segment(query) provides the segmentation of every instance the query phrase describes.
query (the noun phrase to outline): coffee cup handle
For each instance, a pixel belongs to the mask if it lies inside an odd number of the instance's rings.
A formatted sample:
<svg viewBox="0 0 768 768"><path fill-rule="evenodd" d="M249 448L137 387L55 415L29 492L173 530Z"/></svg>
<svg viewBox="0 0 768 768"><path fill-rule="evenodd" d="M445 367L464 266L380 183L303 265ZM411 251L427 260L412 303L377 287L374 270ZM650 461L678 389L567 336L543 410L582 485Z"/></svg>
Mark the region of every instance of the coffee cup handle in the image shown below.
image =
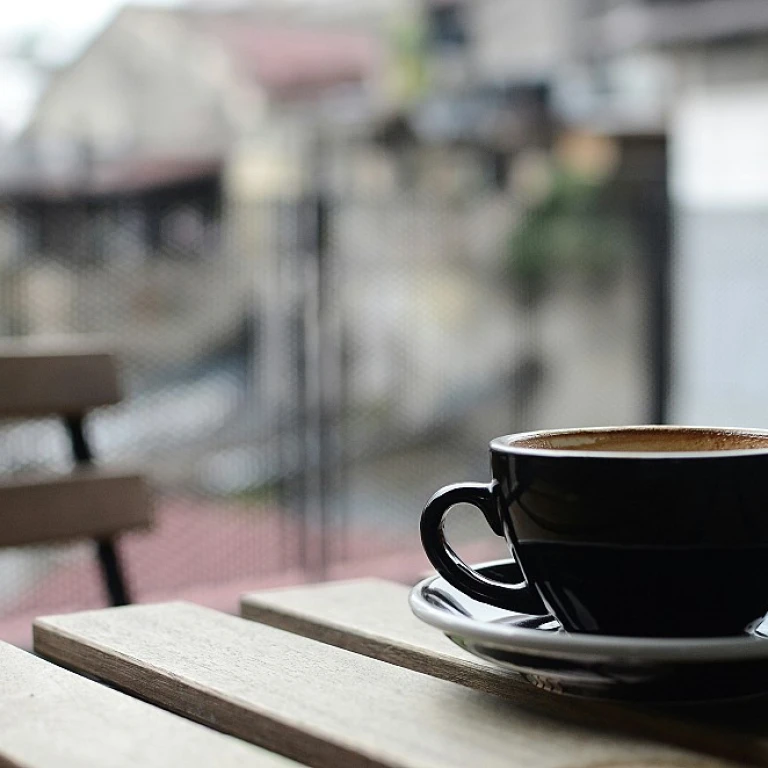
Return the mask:
<svg viewBox="0 0 768 768"><path fill-rule="evenodd" d="M494 494L495 484L466 483L446 486L433 495L426 505L421 515L420 530L423 547L432 565L449 583L473 599L510 610L533 615L543 615L548 612L537 593L525 580L514 584L491 580L474 570L461 559L446 539L444 529L445 517L452 507L462 503L473 505L481 511L494 533L500 536L504 535L503 527L496 509Z"/></svg>

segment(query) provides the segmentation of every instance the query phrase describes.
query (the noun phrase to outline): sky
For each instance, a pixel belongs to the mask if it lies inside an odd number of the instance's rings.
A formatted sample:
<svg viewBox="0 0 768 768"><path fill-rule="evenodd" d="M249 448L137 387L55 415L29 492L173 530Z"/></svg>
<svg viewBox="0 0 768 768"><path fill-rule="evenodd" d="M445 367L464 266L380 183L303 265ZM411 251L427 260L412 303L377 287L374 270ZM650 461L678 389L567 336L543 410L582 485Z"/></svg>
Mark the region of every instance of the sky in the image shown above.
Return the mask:
<svg viewBox="0 0 768 768"><path fill-rule="evenodd" d="M24 124L44 82L38 73L13 57L13 50L19 41L30 35L39 36L35 51L47 64L60 65L72 58L108 21L125 2L120 0L7 0L3 4L0 29L0 139L12 137ZM150 0L153 5L179 4L179 0ZM143 0L131 0L137 4Z"/></svg>
<svg viewBox="0 0 768 768"><path fill-rule="evenodd" d="M125 4L125 0L24 0L20 2L11 2L3 3L2 22L0 29L0 39L4 43L10 38L33 31L42 33L42 41L49 50L52 58L65 58L77 50L80 45L98 31L120 7ZM173 0L150 0L150 5L173 4ZM142 0L132 0L132 2L142 2Z"/></svg>

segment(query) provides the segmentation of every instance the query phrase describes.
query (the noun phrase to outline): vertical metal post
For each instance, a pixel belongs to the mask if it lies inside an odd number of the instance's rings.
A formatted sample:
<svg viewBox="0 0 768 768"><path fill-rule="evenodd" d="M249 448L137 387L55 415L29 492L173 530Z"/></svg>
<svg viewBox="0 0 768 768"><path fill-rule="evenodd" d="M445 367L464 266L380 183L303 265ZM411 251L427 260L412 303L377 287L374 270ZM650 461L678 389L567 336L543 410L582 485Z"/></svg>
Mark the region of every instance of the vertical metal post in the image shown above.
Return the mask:
<svg viewBox="0 0 768 768"><path fill-rule="evenodd" d="M649 222L649 243L652 265L650 272L650 288L652 312L650 320L650 346L653 369L652 414L655 423L664 424L669 417L668 406L671 382L671 336L672 292L671 288L672 274L672 262L670 226L670 207L665 183L661 183L655 188L649 190L648 210Z"/></svg>
<svg viewBox="0 0 768 768"><path fill-rule="evenodd" d="M128 604L130 599L120 561L113 538L97 539L97 554L106 588L111 604L116 606ZM93 463L93 454L86 436L84 426L84 417L80 414L63 417L70 439L73 456L78 465L89 465Z"/></svg>
<svg viewBox="0 0 768 768"><path fill-rule="evenodd" d="M336 353L330 314L331 277L329 259L330 254L328 246L330 209L329 197L320 189L315 200L317 280L318 335L319 343L318 368L317 372L319 391L318 437L319 522L320 530L318 556L322 574L326 570L329 559L330 516L328 507L333 485L333 473L335 460L332 433L335 415L332 408L333 392L333 376Z"/></svg>
<svg viewBox="0 0 768 768"><path fill-rule="evenodd" d="M329 408L329 369L334 357L334 350L329 342L330 330L328 316L329 279L327 257L328 200L319 188L304 197L299 207L304 283L304 344L302 426L304 449L303 475L306 548L306 565L315 578L324 578L328 558L327 543L328 511L327 507L333 468L331 429L332 415Z"/></svg>
<svg viewBox="0 0 768 768"><path fill-rule="evenodd" d="M666 145L663 141L655 148L656 162L651 165L651 175L639 183L637 211L642 211L640 227L647 254L647 261L649 297L648 338L651 367L651 418L653 423L662 424L667 422L671 374L671 245L670 206L667 188L667 164Z"/></svg>
<svg viewBox="0 0 768 768"><path fill-rule="evenodd" d="M634 225L644 254L644 267L647 292L647 344L650 373L649 419L653 423L664 424L668 417L668 405L671 377L671 277L672 269L671 216L668 192L667 145L665 136L651 135L647 136L628 136L622 138L622 164L617 179L621 198L627 205L630 218Z"/></svg>

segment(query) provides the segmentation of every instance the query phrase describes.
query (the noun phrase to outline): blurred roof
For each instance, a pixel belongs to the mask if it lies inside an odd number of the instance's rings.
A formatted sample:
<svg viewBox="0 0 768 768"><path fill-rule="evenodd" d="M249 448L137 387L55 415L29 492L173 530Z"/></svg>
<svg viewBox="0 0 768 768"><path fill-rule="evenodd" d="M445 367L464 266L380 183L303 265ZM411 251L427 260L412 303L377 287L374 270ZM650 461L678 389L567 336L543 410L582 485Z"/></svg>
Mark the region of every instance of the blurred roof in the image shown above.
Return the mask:
<svg viewBox="0 0 768 768"><path fill-rule="evenodd" d="M305 22L341 22L347 25L351 23L376 24L392 12L410 7L413 0L187 0L184 7L190 11L219 13L228 12L247 12L265 19L300 19Z"/></svg>
<svg viewBox="0 0 768 768"><path fill-rule="evenodd" d="M125 157L112 162L101 162L89 169L87 174L70 166L60 169L49 167L42 169L21 165L14 171L0 175L0 196L28 197L40 199L61 200L77 197L88 197L130 194L179 185L216 177L221 171L221 160L217 158L143 157Z"/></svg>
<svg viewBox="0 0 768 768"><path fill-rule="evenodd" d="M604 15L597 24L596 33L601 46L610 50L621 50L646 46L661 47L681 46L749 37L768 33L768 1L760 0L670 0L649 5L639 4L620 7Z"/></svg>
<svg viewBox="0 0 768 768"><path fill-rule="evenodd" d="M261 20L247 14L199 14L182 11L178 14L197 30L219 42L234 61L236 69L248 79L259 84L274 96L291 96L338 84L363 81L372 73L378 59L378 45L370 35L355 31L266 24Z"/></svg>

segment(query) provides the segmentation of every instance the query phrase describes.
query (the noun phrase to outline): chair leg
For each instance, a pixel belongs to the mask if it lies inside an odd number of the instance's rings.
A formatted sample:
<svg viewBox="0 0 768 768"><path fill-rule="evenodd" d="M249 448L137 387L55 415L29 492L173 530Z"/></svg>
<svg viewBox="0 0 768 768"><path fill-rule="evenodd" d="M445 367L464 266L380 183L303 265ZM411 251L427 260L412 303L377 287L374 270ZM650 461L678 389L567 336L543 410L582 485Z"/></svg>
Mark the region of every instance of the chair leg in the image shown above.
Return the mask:
<svg viewBox="0 0 768 768"><path fill-rule="evenodd" d="M117 606L129 604L130 598L117 550L112 539L97 540L97 553L106 589L112 605Z"/></svg>
<svg viewBox="0 0 768 768"><path fill-rule="evenodd" d="M125 579L114 541L110 539L97 540L97 553L107 593L111 604L115 606L130 604L130 598ZM74 460L80 466L87 466L93 464L93 455L84 428L84 419L81 414L67 415L64 419L70 439Z"/></svg>

